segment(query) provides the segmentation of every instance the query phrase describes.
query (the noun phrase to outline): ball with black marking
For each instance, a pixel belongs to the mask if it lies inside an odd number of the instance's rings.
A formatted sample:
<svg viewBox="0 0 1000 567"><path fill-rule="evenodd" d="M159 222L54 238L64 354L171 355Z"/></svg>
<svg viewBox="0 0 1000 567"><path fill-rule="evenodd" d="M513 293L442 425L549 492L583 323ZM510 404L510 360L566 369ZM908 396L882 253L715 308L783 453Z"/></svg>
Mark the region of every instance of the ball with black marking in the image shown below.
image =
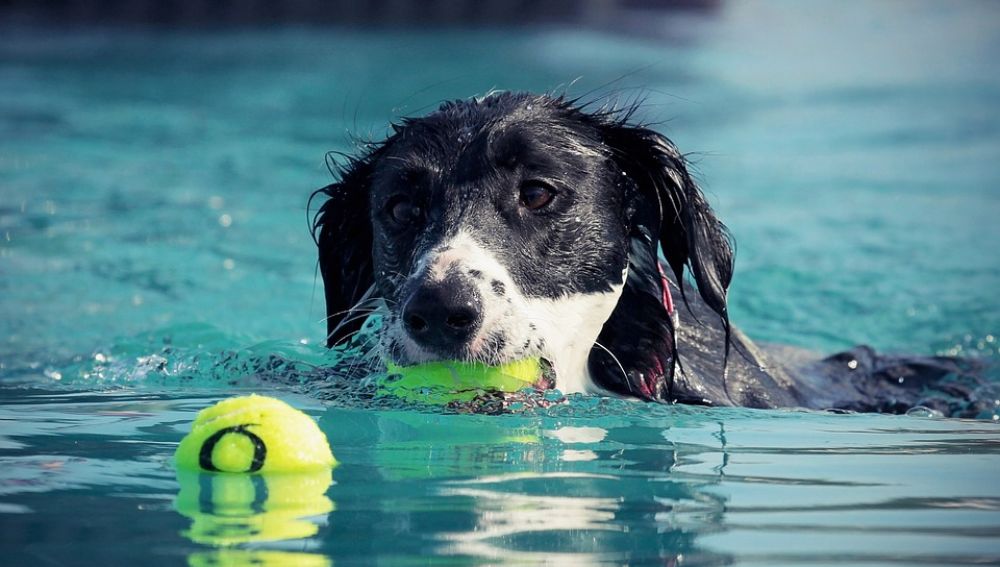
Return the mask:
<svg viewBox="0 0 1000 567"><path fill-rule="evenodd" d="M313 419L280 400L254 394L224 400L199 412L188 435L182 440L175 454L175 462L179 468L212 472L245 473L292 472L334 467L336 463L325 436Z"/></svg>

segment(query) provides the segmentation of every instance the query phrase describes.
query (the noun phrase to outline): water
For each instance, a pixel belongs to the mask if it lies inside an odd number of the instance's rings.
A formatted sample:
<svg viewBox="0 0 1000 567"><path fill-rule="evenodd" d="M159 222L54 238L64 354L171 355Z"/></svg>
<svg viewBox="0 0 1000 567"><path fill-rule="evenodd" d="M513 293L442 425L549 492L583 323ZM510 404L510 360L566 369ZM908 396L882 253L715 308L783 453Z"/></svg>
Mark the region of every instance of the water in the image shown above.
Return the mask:
<svg viewBox="0 0 1000 567"><path fill-rule="evenodd" d="M334 511L309 518L319 529L314 537L238 548L314 554L339 561L422 562L434 553L461 563L545 560L570 564L610 563L757 564L977 564L996 561L1000 492L995 481L1000 445L994 424L901 417L647 407L587 400L542 417L443 415L324 407L307 397L285 395L286 399L318 417L342 463L327 494ZM4 406L5 432L2 503L4 552L22 564L129 563L181 563L191 554L231 554L191 542L192 519L176 511L177 480L167 459L195 411L225 395L220 392L56 392L10 391Z"/></svg>
<svg viewBox="0 0 1000 567"><path fill-rule="evenodd" d="M395 115L426 112L436 102L499 88L608 93L646 97L645 114L694 158L709 198L738 238L739 254L732 298L732 319L756 339L793 344L825 352L863 342L888 351L971 355L1000 362L1000 310L995 296L1000 272L1000 167L1000 10L990 3L867 3L862 6L738 3L709 14L646 20L649 35L560 29L455 31L305 29L199 32L6 28L0 36L0 549L9 564L128 564L428 562L433 555L459 563L526 562L716 564L975 564L1000 562L1000 428L989 420L664 407L582 397L553 408L506 416L451 415L368 400L309 379L313 368L336 362L319 344L324 335L322 295L305 218L307 192L330 181L322 159L327 150L352 151L346 132L378 138ZM198 409L224 397L252 391L282 397L318 418L340 462L330 487L305 503L282 499L301 485L265 480L270 505L238 512L240 545L216 547L225 510L186 505L202 486L177 478L169 458ZM262 532L298 534L287 539L249 541L253 520L272 526ZM218 494L257 494L263 485L212 488Z"/></svg>

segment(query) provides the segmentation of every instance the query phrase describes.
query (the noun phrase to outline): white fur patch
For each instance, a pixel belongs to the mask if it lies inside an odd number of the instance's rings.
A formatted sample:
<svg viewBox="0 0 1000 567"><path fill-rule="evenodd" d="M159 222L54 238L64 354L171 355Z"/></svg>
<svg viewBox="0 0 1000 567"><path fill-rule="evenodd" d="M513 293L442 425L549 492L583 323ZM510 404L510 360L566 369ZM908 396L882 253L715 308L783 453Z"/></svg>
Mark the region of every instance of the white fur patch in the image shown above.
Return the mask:
<svg viewBox="0 0 1000 567"><path fill-rule="evenodd" d="M556 372L556 387L565 393L594 392L599 391L591 378L587 363L590 352L604 324L610 316L621 294L623 285L613 287L612 291L601 293L567 295L557 299L524 299L526 308L521 315L527 320L536 322L538 335L547 339L540 355L551 362Z"/></svg>

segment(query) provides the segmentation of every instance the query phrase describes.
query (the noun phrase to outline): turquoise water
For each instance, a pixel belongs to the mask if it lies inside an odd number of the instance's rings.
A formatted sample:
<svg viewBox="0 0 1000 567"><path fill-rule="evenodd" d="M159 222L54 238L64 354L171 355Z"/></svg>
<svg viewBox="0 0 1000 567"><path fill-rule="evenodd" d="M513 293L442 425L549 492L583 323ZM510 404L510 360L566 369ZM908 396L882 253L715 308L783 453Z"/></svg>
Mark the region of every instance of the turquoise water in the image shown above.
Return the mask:
<svg viewBox="0 0 1000 567"><path fill-rule="evenodd" d="M1000 362L1000 257L995 250L1000 238L1000 9L992 3L725 4L718 12L646 19L646 34L558 29L439 31L307 29L199 32L4 28L0 41L0 551L10 564L149 564L426 562L447 557L457 563L535 562L713 565L1000 563L1000 426L986 420L664 407L582 397L547 410L507 416L450 415L366 399L359 392L312 380L312 368L337 362L323 347L323 301L304 209L309 191L328 182L324 152L353 149L347 134L379 138L392 117L424 112L438 101L504 88L646 98L643 118L656 122L693 158L710 199L737 237L739 251L732 297L733 320L753 337L827 352L863 342L885 351L960 354ZM215 486L214 494L250 494L248 505L231 510L198 504L200 484L177 478L169 458L197 410L221 398L253 391L283 398L318 418L340 462L330 486L301 503L283 499L301 486L271 479L247 486Z"/></svg>

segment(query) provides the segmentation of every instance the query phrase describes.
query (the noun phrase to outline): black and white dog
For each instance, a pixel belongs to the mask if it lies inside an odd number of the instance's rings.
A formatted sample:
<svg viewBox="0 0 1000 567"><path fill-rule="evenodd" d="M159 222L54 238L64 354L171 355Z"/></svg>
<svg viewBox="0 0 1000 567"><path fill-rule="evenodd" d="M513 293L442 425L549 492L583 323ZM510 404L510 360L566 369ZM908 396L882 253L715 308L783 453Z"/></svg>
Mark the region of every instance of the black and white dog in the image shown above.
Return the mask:
<svg viewBox="0 0 1000 567"><path fill-rule="evenodd" d="M565 393L586 392L674 402L757 407L806 407L900 412L920 403L955 412L927 390L968 401L972 393L943 379L968 370L959 360L940 358L890 358L863 347L822 360L810 360L790 348L762 350L729 324L726 295L735 262L730 238L687 170L684 155L661 133L629 123L631 112L589 111L561 97L505 93L444 104L429 116L402 120L392 135L341 169L339 181L318 191L328 197L314 220L328 316L328 346L334 346L356 333L373 304L385 314L378 347L383 357L402 365L455 358L495 364L527 357L542 357L553 367L557 387ZM684 283L689 269L694 285Z"/></svg>

